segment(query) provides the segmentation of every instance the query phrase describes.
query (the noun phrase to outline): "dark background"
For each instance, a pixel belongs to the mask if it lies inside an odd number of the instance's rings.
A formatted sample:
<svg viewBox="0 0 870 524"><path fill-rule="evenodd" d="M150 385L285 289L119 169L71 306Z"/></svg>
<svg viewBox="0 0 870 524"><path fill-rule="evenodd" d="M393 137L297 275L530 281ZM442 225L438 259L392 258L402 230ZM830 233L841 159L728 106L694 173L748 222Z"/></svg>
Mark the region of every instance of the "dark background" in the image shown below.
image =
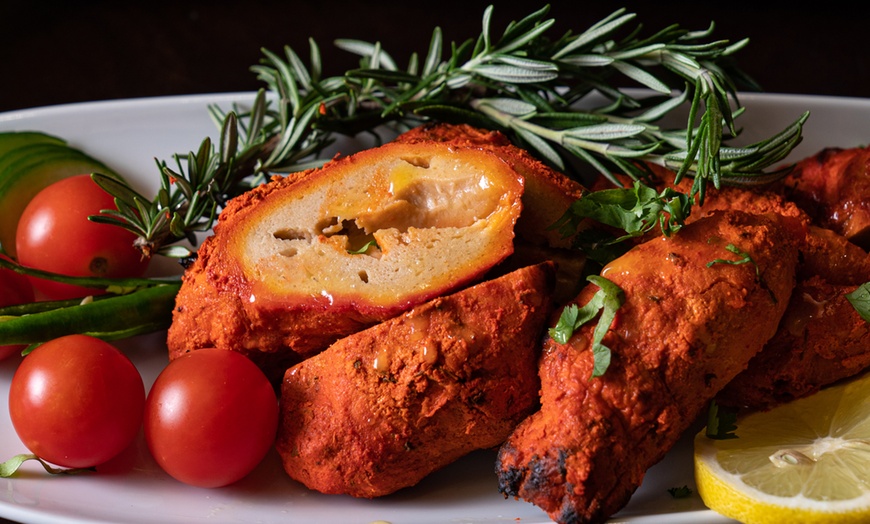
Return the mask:
<svg viewBox="0 0 870 524"><path fill-rule="evenodd" d="M412 50L424 55L434 26L441 26L446 43L478 36L485 6L494 2L445 0L392 2L355 1L283 2L275 0L170 2L125 2L113 1L45 2L2 0L0 7L0 111L71 102L148 96L257 90L262 85L248 69L261 59L261 47L280 52L288 44L307 61L309 36L321 46L326 74L337 74L358 64L356 57L334 49L331 41L337 37L379 41L403 67ZM734 41L748 37L751 44L736 55L739 65L769 92L870 97L870 7L863 3L847 8L836 2L813 2L811 10L796 3L734 2L604 2L574 1L551 3L550 15L557 21L550 34L555 37L570 29L577 34L621 6L637 14L647 33L675 23L686 29L701 30L716 22L714 37ZM544 2L495 3L493 30L499 35L505 24L544 6Z"/></svg>
<svg viewBox="0 0 870 524"><path fill-rule="evenodd" d="M403 66L412 50L424 54L434 26L443 28L445 41L462 41L479 35L484 8L491 2L446 0L392 2L354 1L283 2L274 0L171 2L74 1L66 2L0 0L0 111L74 102L136 97L254 90L262 86L248 69L260 60L262 46L276 52L289 45L306 58L310 36L321 46L326 74L337 74L356 65L356 58L333 49L330 42L337 37L379 41ZM638 14L637 20L650 32L675 23L687 29L701 30L716 22L715 37L735 41L748 36L750 45L736 55L739 65L769 92L870 97L870 8L866 2L846 7L847 2L707 2L598 2L594 1L552 2L550 14L557 22L550 34L556 36L570 29L577 34L621 6ZM498 34L505 24L540 8L543 2L496 2L493 27Z"/></svg>

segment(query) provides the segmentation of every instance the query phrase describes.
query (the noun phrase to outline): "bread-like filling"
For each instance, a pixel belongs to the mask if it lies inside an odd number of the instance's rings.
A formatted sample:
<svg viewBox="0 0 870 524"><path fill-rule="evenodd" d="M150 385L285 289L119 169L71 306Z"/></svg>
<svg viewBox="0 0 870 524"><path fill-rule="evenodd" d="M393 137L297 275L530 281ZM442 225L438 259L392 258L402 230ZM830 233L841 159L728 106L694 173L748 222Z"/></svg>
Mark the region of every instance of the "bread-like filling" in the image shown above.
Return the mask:
<svg viewBox="0 0 870 524"><path fill-rule="evenodd" d="M447 285L454 276L476 265L491 266L512 251L513 227L521 211L522 178L495 155L472 149L455 150L419 145L396 145L392 154L357 155L326 170L316 171L287 189L271 193L241 224L229 247L239 257L246 279L253 283L251 301L261 296L299 295L323 298L328 301L364 299L373 303L395 304L396 300Z"/></svg>

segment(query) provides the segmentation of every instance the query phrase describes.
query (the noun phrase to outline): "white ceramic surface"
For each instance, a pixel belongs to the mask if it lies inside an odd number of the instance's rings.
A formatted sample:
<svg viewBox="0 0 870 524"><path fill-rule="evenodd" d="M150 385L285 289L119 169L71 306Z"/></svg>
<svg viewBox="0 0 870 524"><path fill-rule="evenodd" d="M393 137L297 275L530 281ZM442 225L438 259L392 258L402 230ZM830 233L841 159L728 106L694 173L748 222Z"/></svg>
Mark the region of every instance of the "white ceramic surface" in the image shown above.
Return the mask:
<svg viewBox="0 0 870 524"><path fill-rule="evenodd" d="M274 452L247 479L229 487L209 490L186 486L168 477L152 462L140 434L136 444L97 473L72 477L47 475L37 463L27 463L13 479L0 479L0 518L23 522L80 523L203 523L257 522L363 524L385 521L391 524L474 524L497 523L526 524L550 522L546 515L532 504L505 499L497 492L493 452L477 452L434 474L415 487L377 500L358 500L343 496L326 496L309 491L285 476ZM216 136L216 129L206 113L207 104L217 104L227 110L234 101L244 103L252 99L250 92L112 101L41 108L0 114L0 130L39 130L59 135L125 173L146 194L152 194L158 179L154 159L170 161L173 154L196 149L205 135ZM807 96L743 94L740 99L749 110L739 121L746 130L742 142L758 139L789 124L805 110L811 110L804 141L790 159L803 157L829 146L847 147L865 144L870 137L870 100ZM694 488L690 440L684 439L661 463L653 467L627 507L612 518L612 522L638 523L732 523L705 508L696 494L688 499L672 499L666 489L686 485ZM121 344L150 385L167 360L161 333L132 339ZM0 461L25 451L9 421L7 404L8 386L19 359L15 358L0 363Z"/></svg>

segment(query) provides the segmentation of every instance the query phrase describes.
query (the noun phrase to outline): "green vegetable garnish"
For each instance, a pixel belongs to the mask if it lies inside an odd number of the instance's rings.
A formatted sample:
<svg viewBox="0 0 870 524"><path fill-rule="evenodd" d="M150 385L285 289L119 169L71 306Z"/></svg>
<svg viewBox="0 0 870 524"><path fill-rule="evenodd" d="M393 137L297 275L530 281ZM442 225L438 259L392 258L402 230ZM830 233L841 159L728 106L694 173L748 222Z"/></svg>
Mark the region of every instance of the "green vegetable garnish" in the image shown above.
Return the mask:
<svg viewBox="0 0 870 524"><path fill-rule="evenodd" d="M583 219L591 219L602 224L618 228L626 234L604 241L604 245L614 244L643 235L659 225L663 234L667 236L672 235L682 227L691 210L692 204L690 197L668 187L660 192L638 181L634 182L633 187L608 189L587 193L573 203L569 209L553 227L566 236L573 236Z"/></svg>
<svg viewBox="0 0 870 524"><path fill-rule="evenodd" d="M24 274L61 282L109 290L107 294L81 299L54 301L40 301L0 308L0 345L17 344L28 344L25 354L41 343L68 334L84 334L107 340L115 340L166 329L170 324L175 298L181 283L178 279L172 280L137 278L121 279L90 277L70 277L24 267L4 259L0 259L0 267ZM116 295L112 290L121 292Z"/></svg>
<svg viewBox="0 0 870 524"><path fill-rule="evenodd" d="M735 260L725 259L715 259L705 264L708 268L716 264L727 264L734 265L753 264L755 271L756 279L763 289L765 289L773 302L777 304L778 300L772 289L768 287L766 282L762 277L760 268L751 256L751 255L741 250L732 244L728 244L725 249L739 256L741 258Z"/></svg>
<svg viewBox="0 0 870 524"><path fill-rule="evenodd" d="M115 198L116 208L89 218L128 229L138 236L136 245L145 256L161 255L190 261L195 256L197 233L209 231L226 202L273 175L319 166L329 158L323 152L340 135L391 135L428 122L462 123L498 130L554 167L580 179L589 171L612 180L617 188L585 197L559 227L570 227L587 215L629 228L625 238L642 234L658 224L667 235L681 226L693 197L703 198L706 184L760 185L785 175L785 170L764 171L777 166L800 141L807 112L774 136L740 148L724 145L738 134L735 121L744 111L736 97L738 82L749 79L732 65L732 58L748 41L710 40L713 26L698 32L674 26L643 36L642 25L633 26L636 15L621 9L587 28L558 35L548 34L554 22L545 6L498 32L491 27L492 5L483 12L482 31L477 37L445 46L440 28L435 28L425 55L414 54L402 70L381 44L337 39L336 46L359 57L360 66L337 76L324 76L319 46L311 40L307 64L288 46L280 54L264 49L262 61L251 69L266 86L258 91L250 107L207 108L220 130L216 144L209 137L188 152L175 155L172 162L158 161L159 189L153 198L141 194L126 182L96 173L91 177ZM134 287L131 293L62 309L65 315L86 315L109 300L121 300L122 312L144 308L152 293L161 296L146 309L148 317L126 318L122 326L109 315L95 319L89 330L112 338L159 329L171 314L173 285ZM674 183L686 176L695 178L689 196L670 190L658 193L643 184L648 174L643 163L655 163L676 171ZM610 295L602 298L600 328L595 330L596 377L609 365L610 351L600 343L619 302ZM603 241L584 236L580 245L594 259L604 261L617 253L614 239ZM41 334L24 335L24 316L0 323L16 340ZM659 126L662 117L687 108L684 128ZM621 188L612 173L622 173L637 181L632 188ZM625 89L624 85L646 88L642 91Z"/></svg>
<svg viewBox="0 0 870 524"><path fill-rule="evenodd" d="M736 260L722 259L715 259L707 263L705 267L710 267L715 264L719 264L742 265L751 263L755 268L756 276L760 278L760 269L749 254L741 250L732 244L728 244L725 248L726 250L739 256L740 258Z"/></svg>
<svg viewBox="0 0 870 524"><path fill-rule="evenodd" d="M365 254L370 247L378 248L378 243L374 240L372 240L367 242L357 250L348 250L348 254Z"/></svg>
<svg viewBox="0 0 870 524"><path fill-rule="evenodd" d="M686 498L690 497L693 493L692 489L685 485L681 487L674 487L667 490L672 497L676 499Z"/></svg>
<svg viewBox="0 0 870 524"><path fill-rule="evenodd" d="M570 304L564 308L556 325L548 331L550 335L557 343L566 344L577 329L601 314L593 331L592 349L593 353L593 378L603 375L610 365L611 355L610 349L601 342L614 320L616 312L624 301L624 295L621 289L615 284L603 277L595 275L590 275L587 280L597 285L599 289L593 296L591 300L581 308L574 304Z"/></svg>
<svg viewBox="0 0 870 524"><path fill-rule="evenodd" d="M858 313L866 322L870 322L870 281L861 285L852 292L846 295L847 300L849 301Z"/></svg>
<svg viewBox="0 0 870 524"><path fill-rule="evenodd" d="M737 410L720 406L714 401L710 405L708 411L708 416L705 434L708 438L721 440L726 439L738 438L735 432L737 428L736 424L737 416Z"/></svg>
<svg viewBox="0 0 870 524"><path fill-rule="evenodd" d="M527 148L559 170L581 177L577 163L615 182L614 171L641 180L648 176L641 163L655 163L676 170L676 182L686 176L695 177L691 193L703 197L706 183L759 184L784 176L785 170L763 171L777 165L799 143L806 112L774 137L743 147L725 147L724 142L738 134L734 121L741 113L735 84L748 78L732 65L731 59L748 41L708 40L714 27L694 32L672 25L651 35L641 35L642 26L632 27L636 15L621 9L586 29L557 36L547 34L555 20L547 18L548 6L508 25L500 34L491 28L492 5L484 11L481 35L446 47L439 28L434 29L426 55L414 54L403 70L379 44L344 39L335 41L338 48L360 56L360 67L332 77L324 77L319 47L311 40L308 65L288 46L280 53L264 50L264 59L252 69L265 84L250 108L209 109L221 132L218 145L206 138L195 151L175 157L176 168L158 161L162 189L150 200L124 183L97 177L97 181L119 200L117 213L92 218L127 228L139 236L138 247L147 255L188 256L189 249L172 244L209 229L225 201L259 183L266 175L317 166L326 160L317 157L338 134L392 133L432 121L464 123L505 132L517 146ZM689 108L684 129L663 128L656 122L679 108ZM619 87L627 84L649 89L642 94Z"/></svg>
<svg viewBox="0 0 870 524"><path fill-rule="evenodd" d="M18 454L4 462L0 463L0 478L8 478L13 476L25 461L34 460L40 463L47 473L54 474L61 474L72 475L87 472L95 471L94 468L59 468L52 465L33 454Z"/></svg>

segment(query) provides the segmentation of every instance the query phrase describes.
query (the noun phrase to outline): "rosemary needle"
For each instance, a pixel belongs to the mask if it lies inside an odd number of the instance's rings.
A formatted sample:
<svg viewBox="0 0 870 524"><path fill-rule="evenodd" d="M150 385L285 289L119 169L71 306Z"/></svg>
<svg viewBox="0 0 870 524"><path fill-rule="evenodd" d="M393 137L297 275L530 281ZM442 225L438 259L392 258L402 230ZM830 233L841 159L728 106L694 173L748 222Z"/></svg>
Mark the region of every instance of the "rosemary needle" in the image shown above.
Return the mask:
<svg viewBox="0 0 870 524"><path fill-rule="evenodd" d="M640 162L656 163L674 169L677 178L694 176L693 194L702 197L707 183L763 184L783 174L779 171L766 171L783 159L800 140L806 114L797 116L793 124L767 140L744 147L725 147L726 140L738 136L735 120L741 112L735 82L746 77L732 65L732 56L748 43L710 39L715 26L692 32L673 25L643 37L633 14L620 9L582 31L551 38L547 6L511 23L498 34L491 26L492 5L483 14L482 32L475 38L445 46L440 29L434 28L426 56L413 55L403 70L380 44L350 40L336 40L337 47L359 56L360 66L339 76L323 77L318 43L310 41L308 64L289 46L281 54L267 50L252 71L264 83L250 108L209 109L220 130L219 144L205 138L196 151L175 155L175 165L156 163L162 182L155 198L146 198L125 184L95 174L94 179L115 197L117 207L91 219L121 226L139 235L138 246L145 255L190 256L192 250L178 243L187 240L195 247L195 234L210 229L224 202L262 181L266 175L304 169L323 163L317 156L341 134L377 133L389 127L394 133L430 121L460 122L502 131L518 145L534 152L543 160L573 176L582 176L574 167L579 163L614 181L614 171L641 181L646 176ZM661 129L657 122L678 108L689 108L685 129ZM618 86L621 82L643 88L646 96Z"/></svg>

